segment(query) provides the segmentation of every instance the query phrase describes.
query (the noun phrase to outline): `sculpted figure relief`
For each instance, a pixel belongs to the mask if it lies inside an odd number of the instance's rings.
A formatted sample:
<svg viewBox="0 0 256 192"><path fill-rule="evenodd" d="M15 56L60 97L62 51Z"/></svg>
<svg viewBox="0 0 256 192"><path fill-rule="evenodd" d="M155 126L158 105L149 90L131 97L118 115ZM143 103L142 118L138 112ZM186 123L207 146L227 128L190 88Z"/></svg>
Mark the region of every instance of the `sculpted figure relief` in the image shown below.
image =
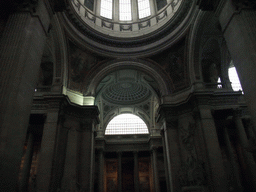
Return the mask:
<svg viewBox="0 0 256 192"><path fill-rule="evenodd" d="M179 130L181 130L181 141L187 152L187 160L182 164L179 175L179 178L181 186L201 186L205 184L206 179L206 175L204 167L204 162L199 160L197 157L195 150L194 138L195 124L189 123L187 129L183 128L183 127Z"/></svg>

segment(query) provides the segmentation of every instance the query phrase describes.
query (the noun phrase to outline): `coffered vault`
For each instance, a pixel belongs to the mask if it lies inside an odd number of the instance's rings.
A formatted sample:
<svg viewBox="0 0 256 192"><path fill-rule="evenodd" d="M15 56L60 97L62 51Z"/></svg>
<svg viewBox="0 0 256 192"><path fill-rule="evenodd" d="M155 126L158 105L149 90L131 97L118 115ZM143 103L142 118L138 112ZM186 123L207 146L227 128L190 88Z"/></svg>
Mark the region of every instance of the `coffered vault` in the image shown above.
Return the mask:
<svg viewBox="0 0 256 192"><path fill-rule="evenodd" d="M241 191L252 192L256 191L255 125L256 117L256 74L256 38L256 20L255 3L251 0L149 0L107 0L11 0L0 3L0 187L0 191L22 191L55 192L59 191L114 192L191 192L216 192ZM120 115L136 115L141 122L125 118L114 125L120 134L105 134L105 130L111 121ZM244 92L232 89L232 82L228 73L230 66L235 66ZM137 128L143 125L143 132L128 132L128 125ZM145 15L141 16L141 3L145 3ZM127 17L121 17L123 6ZM109 4L111 8L106 8L104 2ZM103 9L108 13L104 14Z"/></svg>

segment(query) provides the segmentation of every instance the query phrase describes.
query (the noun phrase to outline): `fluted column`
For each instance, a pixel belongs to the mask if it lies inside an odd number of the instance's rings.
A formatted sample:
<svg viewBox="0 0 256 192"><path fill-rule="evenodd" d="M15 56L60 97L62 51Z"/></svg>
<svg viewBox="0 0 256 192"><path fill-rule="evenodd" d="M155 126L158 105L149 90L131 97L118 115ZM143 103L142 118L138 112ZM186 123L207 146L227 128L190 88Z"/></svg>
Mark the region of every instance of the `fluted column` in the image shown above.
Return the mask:
<svg viewBox="0 0 256 192"><path fill-rule="evenodd" d="M50 165L51 165L52 160L50 157L47 159L48 156L43 157L42 162L39 167L43 172L46 176L41 176L42 174L37 175L39 178L37 179L38 191L47 191L54 192L60 190L61 186L61 182L64 170L67 143L68 137L69 127L64 127L63 125L66 119L62 117L59 119L59 123L57 127L57 134L55 143L55 148L51 149L55 152L53 156L54 162L51 169ZM50 180L50 187L47 185ZM49 149L45 149L46 154ZM44 181L46 181L46 183L44 186ZM49 171L49 169L51 170L53 171ZM46 167L45 165L46 162Z"/></svg>
<svg viewBox="0 0 256 192"><path fill-rule="evenodd" d="M93 180L94 164L94 132L95 126L98 122L98 116L99 112L97 106L79 106L69 103L68 99L64 106L63 104L62 110L65 116L65 121L62 126L68 130L68 136L66 144L65 158L65 162L63 175L59 173L61 180L61 187L60 191L73 191L77 190L85 192L93 192L94 188ZM63 138L65 143L65 135Z"/></svg>
<svg viewBox="0 0 256 192"><path fill-rule="evenodd" d="M66 190L67 192L72 190L76 191L77 189L77 172L78 152L78 147L77 142L79 133L77 131L79 125L78 124L78 123L72 120L66 120L64 127L68 129L68 135L66 147L66 151L64 169L63 176L61 184L61 191L65 192Z"/></svg>
<svg viewBox="0 0 256 192"><path fill-rule="evenodd" d="M19 166L23 151L22 149L26 136L34 91L37 80L40 64L46 38L48 27L50 23L50 18L47 7L45 5L46 0L38 0L37 7L35 4L33 11L30 10L30 4L27 8L25 4L20 5L23 6L19 12L13 12L9 17L0 41L0 106L1 110L0 115L0 169L2 174L0 174L0 189L3 191L15 191L18 177ZM41 14L39 14L43 12L43 18Z"/></svg>
<svg viewBox="0 0 256 192"><path fill-rule="evenodd" d="M55 151L56 139L57 133L61 131L61 123L58 124L58 120L62 121L59 118L59 109L58 107L54 109L53 108L49 109L44 126L43 134L41 143L40 156L38 164L37 176L36 177L37 191L40 192L47 192L52 190L49 190L55 187L51 186L52 172L52 170L56 170L56 165L53 164L53 160L55 157L54 153ZM61 143L60 146L63 147L64 143ZM58 166L59 164L61 162L58 162ZM55 186L56 182L54 182Z"/></svg>
<svg viewBox="0 0 256 192"><path fill-rule="evenodd" d="M34 138L33 133L30 132L28 138L26 153L25 154L23 168L21 174L21 178L20 187L19 185L20 192L24 192L28 190L28 181L30 174L31 163L32 161L33 152Z"/></svg>
<svg viewBox="0 0 256 192"><path fill-rule="evenodd" d="M178 176L181 164L180 149L179 145L178 128L175 121L168 120L165 125L164 130L165 142L167 159L169 178L169 182L168 180L170 187L170 191L177 192L181 191L181 188Z"/></svg>
<svg viewBox="0 0 256 192"><path fill-rule="evenodd" d="M253 186L253 190L255 190L256 192L256 166L252 153L251 153L245 150L249 147L249 144L248 140L242 121L240 116L238 115L240 114L235 113L234 116L234 121L236 125L237 135L239 139L239 141L242 147L243 156L245 161L247 165L247 172L250 176L249 177L251 181L251 186Z"/></svg>
<svg viewBox="0 0 256 192"><path fill-rule="evenodd" d="M254 128L256 125L256 88L256 84L251 82L256 82L256 32L256 12L255 8L248 6L250 3L246 3L243 1L227 0L223 9L220 15L219 19L226 42L232 59L237 71L244 93L247 105L252 115L254 123ZM255 1L250 1L254 5L255 7Z"/></svg>
<svg viewBox="0 0 256 192"><path fill-rule="evenodd" d="M160 191L159 182L158 168L157 165L157 148L153 148L152 151L152 156L153 172L154 184L155 192L159 192Z"/></svg>
<svg viewBox="0 0 256 192"><path fill-rule="evenodd" d="M175 116L173 112L173 108L171 106L167 105L161 105L159 109L159 118L157 121L162 124L163 130L162 134L164 138L164 142L165 149L164 153L166 154L166 161L167 167L168 177L166 181L168 183L167 186L169 186L169 191L176 192L180 192L181 190L180 182L178 177L180 168L181 166L181 161L180 146L178 132L177 118Z"/></svg>
<svg viewBox="0 0 256 192"><path fill-rule="evenodd" d="M78 154L78 182L81 188L81 191L92 192L94 187L93 181L94 171L94 153L95 155L94 146L94 142L93 121L86 120L82 125L82 129L79 131L79 135L78 146L79 147Z"/></svg>
<svg viewBox="0 0 256 192"><path fill-rule="evenodd" d="M118 152L118 192L122 192L122 152Z"/></svg>
<svg viewBox="0 0 256 192"><path fill-rule="evenodd" d="M134 178L135 192L139 192L139 162L138 155L138 151L134 151Z"/></svg>
<svg viewBox="0 0 256 192"><path fill-rule="evenodd" d="M210 186L214 192L222 192L220 191L226 192L227 190L227 180L222 159L222 156L220 148L216 129L215 124L211 111L210 107L206 106L207 107L200 107L199 111L200 111L201 122L203 135L204 138L207 155L210 167L211 180L211 184Z"/></svg>

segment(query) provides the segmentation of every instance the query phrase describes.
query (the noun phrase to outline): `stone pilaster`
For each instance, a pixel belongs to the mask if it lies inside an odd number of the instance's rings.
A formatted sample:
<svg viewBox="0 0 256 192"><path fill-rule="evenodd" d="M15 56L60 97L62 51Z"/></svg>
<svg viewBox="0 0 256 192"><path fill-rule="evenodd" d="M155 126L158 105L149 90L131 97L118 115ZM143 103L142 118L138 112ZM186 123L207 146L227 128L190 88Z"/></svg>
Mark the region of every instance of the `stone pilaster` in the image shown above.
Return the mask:
<svg viewBox="0 0 256 192"><path fill-rule="evenodd" d="M215 123L209 106L200 106L199 109L201 120L202 129L205 145L210 168L210 176L209 187L215 192L222 192L220 191L226 192L227 190L227 180L222 159L222 156L219 144L216 127L215 128Z"/></svg>
<svg viewBox="0 0 256 192"><path fill-rule="evenodd" d="M256 81L256 67L255 69L256 63L256 18L255 1L227 0L221 12L219 19L222 29L231 57L236 68L245 96L248 106L253 118L254 126L256 125L256 95L255 86L254 82Z"/></svg>
<svg viewBox="0 0 256 192"><path fill-rule="evenodd" d="M80 186L80 190L83 191L93 192L93 187L94 163L94 152L95 154L94 147L94 133L93 128L94 130L94 125L92 121L82 122L81 130L79 130L79 137L78 144L79 148L78 155L78 178L79 178L78 182Z"/></svg>
<svg viewBox="0 0 256 192"><path fill-rule="evenodd" d="M99 124L98 117L99 112L97 106L82 106L74 105L68 102L62 109L66 119L63 127L67 128L71 127L69 130L66 151L66 156L63 176L62 181L61 190L65 191L66 190L75 189L80 191L84 191L93 192L93 188L94 186L93 182L94 162L94 134L95 126L98 122Z"/></svg>
<svg viewBox="0 0 256 192"><path fill-rule="evenodd" d="M54 186L50 185L54 177L55 179L56 165L56 160L58 161L58 165L60 164L59 159L56 159L55 149L59 149L57 151L61 151L58 146L57 143L58 140L62 140L64 139L60 139L60 134L62 133L62 129L64 119L60 116L59 112L62 102L65 97L61 97L53 98L49 97L47 100L48 105L45 124L44 125L43 134L41 143L40 156L38 164L37 176L36 179L37 187L37 191L43 192L50 191L54 191L53 189L57 190L57 186L55 189L56 182L54 182ZM61 147L65 146L62 142ZM66 134L67 136L67 132L66 130ZM39 102L40 103L43 101Z"/></svg>
<svg viewBox="0 0 256 192"><path fill-rule="evenodd" d="M167 161L168 169L169 180L166 182L169 182L170 190L171 191L175 192L179 192L181 191L181 187L178 176L181 165L181 161L180 146L178 132L178 123L177 118L173 113L172 108L167 106L162 106L159 111L160 117L160 121L162 121L163 125L163 132L165 144L165 149L164 153L166 153L166 157Z"/></svg>
<svg viewBox="0 0 256 192"><path fill-rule="evenodd" d="M78 146L77 142L79 133L78 134L77 129L79 129L79 122L73 119L67 119L64 124L64 128L69 130L68 131L68 135L66 147L66 153L65 158L64 171L62 180L61 185L61 191L73 191L71 190L77 191L77 181L79 176L77 174L78 151Z"/></svg>
<svg viewBox="0 0 256 192"><path fill-rule="evenodd" d="M232 174L233 172L235 182L233 182L237 185L234 187L238 190L235 191L242 192L243 190L243 188L241 183L239 171L238 167L234 154L233 149L231 145L231 142L229 136L228 130L225 126L224 128L224 137L227 148L228 153L230 160L230 161L232 168Z"/></svg>
<svg viewBox="0 0 256 192"><path fill-rule="evenodd" d="M256 165L253 156L254 155L246 150L249 146L249 141L245 131L245 129L243 125L242 120L239 113L240 113L239 111L235 111L234 118L233 116L236 127L237 135L240 143L242 147L243 158L244 158L246 165L247 163L246 171L249 175L248 179L249 178L250 179L251 187L254 190L256 190Z"/></svg>
<svg viewBox="0 0 256 192"><path fill-rule="evenodd" d="M170 183L168 182L169 180L168 164L168 163L166 151L166 144L165 140L164 129L161 129L162 142L163 148L164 161L165 175L166 181L167 191L170 191Z"/></svg>
<svg viewBox="0 0 256 192"><path fill-rule="evenodd" d="M52 192L60 190L61 186L61 181L63 176L65 161L66 148L67 146L68 134L69 128L65 127L64 128L64 123L66 120L62 113L59 118L58 121L56 137L54 151L54 161L52 162L52 158L46 156L44 160L43 158L42 161L45 160L53 163L52 168L51 174L50 172L49 174L51 167L49 166L46 170L45 165L42 165L42 170L45 170L45 174L47 178L48 179L44 178L44 176L39 175L41 179L37 181L38 185L38 191L52 191ZM49 189L46 182L46 185L44 181L48 182L47 181L47 179L50 181L50 185ZM47 136L48 135L44 136L47 137Z"/></svg>

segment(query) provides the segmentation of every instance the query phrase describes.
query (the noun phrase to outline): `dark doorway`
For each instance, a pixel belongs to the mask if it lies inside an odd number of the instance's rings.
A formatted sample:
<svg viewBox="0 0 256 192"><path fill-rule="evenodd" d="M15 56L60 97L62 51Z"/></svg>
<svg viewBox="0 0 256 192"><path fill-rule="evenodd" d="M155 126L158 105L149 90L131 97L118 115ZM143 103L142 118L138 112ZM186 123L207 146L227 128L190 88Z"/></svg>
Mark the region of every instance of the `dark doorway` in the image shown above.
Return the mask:
<svg viewBox="0 0 256 192"><path fill-rule="evenodd" d="M123 159L122 162L122 191L125 192L133 192L135 191L134 186L134 160L129 158L130 159Z"/></svg>

